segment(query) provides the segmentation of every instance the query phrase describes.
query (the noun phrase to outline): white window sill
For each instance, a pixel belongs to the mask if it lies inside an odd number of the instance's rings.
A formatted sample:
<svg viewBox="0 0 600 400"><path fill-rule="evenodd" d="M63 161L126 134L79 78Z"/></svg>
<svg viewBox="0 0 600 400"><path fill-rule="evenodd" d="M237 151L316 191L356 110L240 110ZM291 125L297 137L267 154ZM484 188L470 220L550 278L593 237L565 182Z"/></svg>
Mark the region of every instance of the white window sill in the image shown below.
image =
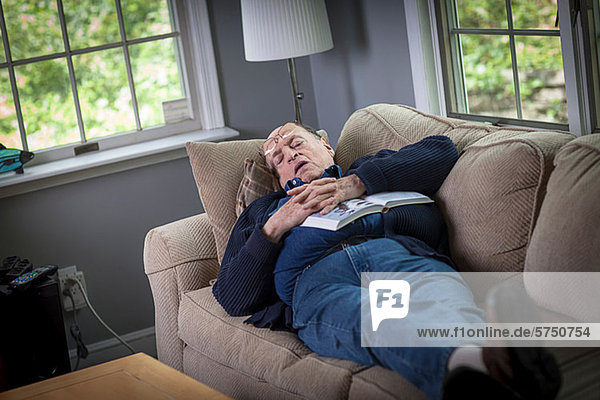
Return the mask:
<svg viewBox="0 0 600 400"><path fill-rule="evenodd" d="M225 127L209 130L204 130L171 136L146 142L85 154L70 158L29 167L25 165L23 174L17 174L13 171L0 175L0 198L8 197L56 186L135 168L186 157L185 143L192 141L216 141L239 136L238 132L230 128Z"/></svg>

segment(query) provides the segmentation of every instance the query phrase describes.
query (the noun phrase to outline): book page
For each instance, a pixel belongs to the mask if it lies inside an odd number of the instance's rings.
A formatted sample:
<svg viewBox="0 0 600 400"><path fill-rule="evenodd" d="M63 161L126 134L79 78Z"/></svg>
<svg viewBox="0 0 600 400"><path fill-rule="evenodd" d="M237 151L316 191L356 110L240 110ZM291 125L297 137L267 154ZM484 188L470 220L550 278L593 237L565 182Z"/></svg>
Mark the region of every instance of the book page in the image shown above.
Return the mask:
<svg viewBox="0 0 600 400"><path fill-rule="evenodd" d="M371 206L375 206L379 207L378 205L364 199L359 198L345 201L341 203L329 213L324 215L320 215L319 213L312 214L311 216L316 216L320 218L324 218L331 219L338 221L342 220L352 215L358 211Z"/></svg>
<svg viewBox="0 0 600 400"><path fill-rule="evenodd" d="M396 203L398 204L420 202L433 202L429 197L417 192L405 191L397 191L395 192L382 192L364 197L365 200L378 204L385 205L388 203Z"/></svg>
<svg viewBox="0 0 600 400"><path fill-rule="evenodd" d="M430 198L422 194L415 192L383 192L374 195L348 200L341 203L328 214L322 215L318 212L311 214L304 222L301 226L322 228L323 229L336 230L357 219L365 215L378 212L386 212L388 208L406 204L412 204L434 202Z"/></svg>
<svg viewBox="0 0 600 400"><path fill-rule="evenodd" d="M381 211L382 206L359 198L345 201L341 203L328 214L322 215L318 212L311 214L300 226L321 228L331 230L336 230L342 227L356 219L364 215L369 213Z"/></svg>

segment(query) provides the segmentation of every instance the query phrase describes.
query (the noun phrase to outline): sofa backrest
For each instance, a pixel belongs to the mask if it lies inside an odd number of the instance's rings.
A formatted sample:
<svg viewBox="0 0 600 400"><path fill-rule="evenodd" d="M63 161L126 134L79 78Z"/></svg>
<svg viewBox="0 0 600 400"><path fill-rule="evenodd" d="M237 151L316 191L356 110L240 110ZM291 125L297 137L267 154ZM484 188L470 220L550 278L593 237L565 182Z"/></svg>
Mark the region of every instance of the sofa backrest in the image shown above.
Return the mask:
<svg viewBox="0 0 600 400"><path fill-rule="evenodd" d="M449 136L456 145L461 155L457 163L438 192L435 199L447 222L452 257L461 271L523 271L526 253L546 189L547 182L553 167L553 159L560 148L575 137L571 134L559 132L538 132L525 129L499 127L430 115L405 106L378 104L356 111L345 124L336 149L336 161L345 171L355 158L365 154L373 154L381 148L397 149L408 144L416 142L427 136L439 134Z"/></svg>

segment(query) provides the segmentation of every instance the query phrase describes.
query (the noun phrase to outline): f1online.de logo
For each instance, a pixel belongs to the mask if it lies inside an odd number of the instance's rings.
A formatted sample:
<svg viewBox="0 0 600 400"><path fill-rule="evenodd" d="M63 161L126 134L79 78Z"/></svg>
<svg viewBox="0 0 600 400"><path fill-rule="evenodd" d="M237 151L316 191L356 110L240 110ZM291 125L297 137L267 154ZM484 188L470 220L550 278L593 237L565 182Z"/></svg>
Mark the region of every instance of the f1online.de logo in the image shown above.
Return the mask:
<svg viewBox="0 0 600 400"><path fill-rule="evenodd" d="M372 330L376 332L382 320L389 319L401 319L406 317L409 311L410 289L410 283L404 280L374 280L369 283L369 295L372 326Z"/></svg>

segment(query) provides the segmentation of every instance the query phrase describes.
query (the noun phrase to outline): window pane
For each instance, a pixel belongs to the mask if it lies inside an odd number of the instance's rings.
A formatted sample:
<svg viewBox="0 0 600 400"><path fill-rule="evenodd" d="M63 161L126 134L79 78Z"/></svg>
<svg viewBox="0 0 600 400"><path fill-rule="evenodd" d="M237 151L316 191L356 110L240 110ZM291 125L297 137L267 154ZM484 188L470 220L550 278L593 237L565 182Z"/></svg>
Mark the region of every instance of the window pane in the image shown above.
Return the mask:
<svg viewBox="0 0 600 400"><path fill-rule="evenodd" d="M64 51L64 44L55 0L1 0L4 12L12 58L21 59Z"/></svg>
<svg viewBox="0 0 600 400"><path fill-rule="evenodd" d="M507 28L507 18L505 0L456 0L456 6L458 13L458 27L465 28Z"/></svg>
<svg viewBox="0 0 600 400"><path fill-rule="evenodd" d="M0 70L0 143L9 148L23 148L20 137L14 104L9 77L8 70L4 68Z"/></svg>
<svg viewBox="0 0 600 400"><path fill-rule="evenodd" d="M549 29L558 30L558 27L555 27L555 23L557 16L557 0L512 0L512 4L513 24L515 29Z"/></svg>
<svg viewBox="0 0 600 400"><path fill-rule="evenodd" d="M66 59L56 59L42 62L33 63L15 67L20 101L26 130L29 149L33 151L64 144L79 142L80 138L68 73Z"/></svg>
<svg viewBox="0 0 600 400"><path fill-rule="evenodd" d="M87 138L106 136L115 133L135 130L136 128L130 93L124 61L123 49L119 48L74 56L73 59L83 121Z"/></svg>
<svg viewBox="0 0 600 400"><path fill-rule="evenodd" d="M150 36L172 32L167 0L156 0L152 1L144 0L122 0L121 5L124 21L124 25L127 39L131 39Z"/></svg>
<svg viewBox="0 0 600 400"><path fill-rule="evenodd" d="M524 119L536 120L561 123L568 123L565 84L563 69L560 37L531 37L516 36L517 57L523 115Z"/></svg>
<svg viewBox="0 0 600 400"><path fill-rule="evenodd" d="M462 46L466 92L469 108L469 113L474 114L516 118L517 116L514 93L513 77L509 41L508 36L490 35L460 35Z"/></svg>
<svg viewBox="0 0 600 400"><path fill-rule="evenodd" d="M72 49L76 49L95 46L120 41L119 29L117 15L114 0L99 0L82 2L81 0L63 0L63 5L69 38L69 42Z"/></svg>
<svg viewBox="0 0 600 400"><path fill-rule="evenodd" d="M176 51L174 39L170 38L157 41L143 43L130 46L130 50L136 94L141 123L144 128L164 124L162 102L173 100L187 97L182 87L183 78L180 76L177 61L178 56Z"/></svg>

